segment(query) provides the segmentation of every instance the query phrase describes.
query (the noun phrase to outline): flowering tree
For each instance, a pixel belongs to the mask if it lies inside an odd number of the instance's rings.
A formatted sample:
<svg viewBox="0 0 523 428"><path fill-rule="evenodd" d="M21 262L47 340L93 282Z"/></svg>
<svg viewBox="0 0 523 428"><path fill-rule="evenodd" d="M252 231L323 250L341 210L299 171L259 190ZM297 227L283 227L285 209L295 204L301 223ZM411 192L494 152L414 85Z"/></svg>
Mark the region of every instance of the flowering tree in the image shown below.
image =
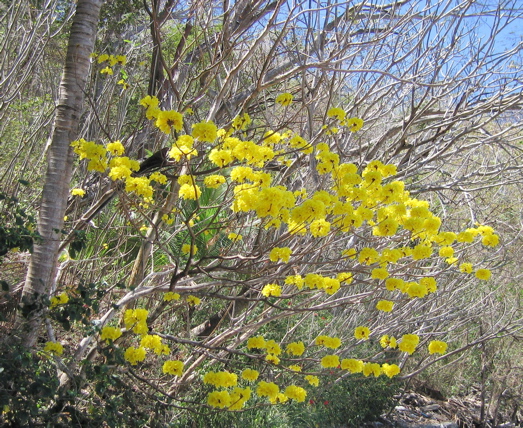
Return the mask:
<svg viewBox="0 0 523 428"><path fill-rule="evenodd" d="M259 405L304 401L311 389L321 387L326 376L409 377L408 356L420 353L424 367L476 344L521 330L521 321L510 314L467 343L454 346L446 340L448 329L461 330L472 315L482 309L470 294L491 280L491 269L503 261L499 237L475 196L485 189L520 180L518 131L508 118L521 105L520 66L508 67L517 56L518 48L499 53L495 37L522 14L510 2L499 2L495 11L465 2L440 2L431 7L405 1L379 5L335 3L310 9L309 2L242 2L203 10L197 3L180 12L171 3L154 2L146 8L153 51L146 92L140 45L146 35L137 32L127 56L108 48L92 54L92 107L85 112L83 130L71 145L79 160L67 216L60 271L48 314L67 330L75 320L83 337L64 348L58 332L43 348L62 362L61 388L70 390L78 372L87 377L99 366L135 383L168 406L193 410L197 405L231 411ZM492 21L492 33L476 43L478 16ZM189 400L194 390L206 393L202 405ZM496 146L505 149L494 160L486 155ZM150 156L139 163L141 152ZM182 26L181 15L190 17Z"/></svg>

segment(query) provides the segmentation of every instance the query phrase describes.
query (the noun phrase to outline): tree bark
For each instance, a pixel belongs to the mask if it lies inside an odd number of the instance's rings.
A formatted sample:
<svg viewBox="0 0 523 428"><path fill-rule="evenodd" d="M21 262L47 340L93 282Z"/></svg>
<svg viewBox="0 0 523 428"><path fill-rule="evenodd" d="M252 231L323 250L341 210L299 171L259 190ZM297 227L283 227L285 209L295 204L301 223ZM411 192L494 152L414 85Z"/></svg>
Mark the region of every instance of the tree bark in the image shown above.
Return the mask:
<svg viewBox="0 0 523 428"><path fill-rule="evenodd" d="M73 161L73 153L70 143L77 137L84 96L84 91L89 71L90 61L89 56L94 50L100 10L103 0L78 0L77 6L70 33L65 64L59 89L59 99L56 111L52 140L48 154L48 163L39 214L38 227L42 240L35 245L22 294L22 299L12 335L18 342L27 347L34 347L43 323L47 298L55 278L61 233L68 198Z"/></svg>

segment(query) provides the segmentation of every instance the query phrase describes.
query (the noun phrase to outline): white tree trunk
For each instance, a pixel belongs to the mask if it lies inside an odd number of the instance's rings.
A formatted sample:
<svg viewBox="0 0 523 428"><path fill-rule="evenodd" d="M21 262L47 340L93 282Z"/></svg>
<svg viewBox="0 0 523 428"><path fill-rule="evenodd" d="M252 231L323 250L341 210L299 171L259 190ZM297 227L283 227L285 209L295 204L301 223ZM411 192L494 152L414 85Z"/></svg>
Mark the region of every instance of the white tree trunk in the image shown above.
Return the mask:
<svg viewBox="0 0 523 428"><path fill-rule="evenodd" d="M21 307L17 317L13 334L24 345L30 348L34 345L43 324L43 316L46 309L44 303L54 279L63 222L69 191L73 160L71 142L77 138L78 127L84 98L84 90L89 71L89 55L93 52L95 43L100 10L103 0L78 0L69 38L66 60L59 90L59 100L56 112L52 141L48 153L48 163L38 221L38 230L43 239L34 248L22 295Z"/></svg>

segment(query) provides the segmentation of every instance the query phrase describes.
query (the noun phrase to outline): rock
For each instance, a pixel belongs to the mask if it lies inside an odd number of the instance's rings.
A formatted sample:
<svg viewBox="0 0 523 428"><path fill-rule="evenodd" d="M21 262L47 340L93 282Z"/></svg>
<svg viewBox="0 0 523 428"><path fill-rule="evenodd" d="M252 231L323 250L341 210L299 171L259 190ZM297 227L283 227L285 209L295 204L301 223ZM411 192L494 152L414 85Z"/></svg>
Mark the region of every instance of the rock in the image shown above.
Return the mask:
<svg viewBox="0 0 523 428"><path fill-rule="evenodd" d="M421 407L421 410L426 412L427 411L435 411L440 409L441 407L440 405L436 404L431 404L429 405L428 405Z"/></svg>

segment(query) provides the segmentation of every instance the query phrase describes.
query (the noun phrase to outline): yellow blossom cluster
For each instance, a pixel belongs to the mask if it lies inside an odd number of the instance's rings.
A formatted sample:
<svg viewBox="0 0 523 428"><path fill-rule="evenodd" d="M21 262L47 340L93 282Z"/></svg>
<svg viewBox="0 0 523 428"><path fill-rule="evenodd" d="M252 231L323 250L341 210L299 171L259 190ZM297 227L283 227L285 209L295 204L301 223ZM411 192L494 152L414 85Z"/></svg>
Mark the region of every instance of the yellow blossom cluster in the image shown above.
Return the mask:
<svg viewBox="0 0 523 428"><path fill-rule="evenodd" d="M165 361L162 367L162 371L166 374L170 374L174 376L181 376L183 372L184 364L182 361L176 360L167 360L169 361Z"/></svg>
<svg viewBox="0 0 523 428"><path fill-rule="evenodd" d="M248 368L242 371L242 378L248 381L255 381L257 380L259 376L259 372L253 369Z"/></svg>
<svg viewBox="0 0 523 428"><path fill-rule="evenodd" d="M67 304L69 301L69 297L67 293L63 292L57 296L51 297L50 302L50 309L52 309L56 307L56 306L63 305Z"/></svg>
<svg viewBox="0 0 523 428"><path fill-rule="evenodd" d="M289 247L285 247L281 248L279 247L275 247L270 251L269 258L272 262L276 262L280 260L284 262L284 263L288 263L291 255L292 251Z"/></svg>
<svg viewBox="0 0 523 428"><path fill-rule="evenodd" d="M147 319L148 313L147 309L138 308L136 309L129 309L124 312L124 316L123 318L126 329L132 329L134 333L144 335L148 333Z"/></svg>
<svg viewBox="0 0 523 428"><path fill-rule="evenodd" d="M114 342L116 340L122 335L122 332L120 328L109 326L105 326L101 331L100 335L100 339L107 342L112 341Z"/></svg>
<svg viewBox="0 0 523 428"><path fill-rule="evenodd" d="M291 104L293 100L293 95L289 93L282 93L275 97L275 102L283 106L287 106Z"/></svg>
<svg viewBox="0 0 523 428"><path fill-rule="evenodd" d="M383 374L391 378L399 374L401 369L396 364L392 364L384 363L381 367L379 363L366 362L356 359L343 359L341 362L341 369L346 370L353 374L360 373L367 377L372 374L377 377Z"/></svg>
<svg viewBox="0 0 523 428"><path fill-rule="evenodd" d="M178 293L172 292L168 292L164 294L163 299L165 301L179 300L180 299L180 295Z"/></svg>
<svg viewBox="0 0 523 428"><path fill-rule="evenodd" d="M77 196L84 197L86 192L82 189L80 188L76 188L71 190L71 195L73 196Z"/></svg>
<svg viewBox="0 0 523 428"><path fill-rule="evenodd" d="M124 146L118 141L110 143L105 147L92 141L87 141L82 138L71 143L75 153L82 159L86 159L89 161L87 167L88 171L95 171L103 173L107 172L108 177L114 181L121 180L125 181L125 190L129 193L134 193L148 202L152 201L154 191L151 185L151 179L161 184L166 184L166 178L163 174L155 173L150 177L137 177L133 176L133 172L139 171L141 165L137 161L121 155L124 153Z"/></svg>
<svg viewBox="0 0 523 428"><path fill-rule="evenodd" d="M161 354L167 355L170 353L170 349L167 345L163 343L162 338L157 335L148 335L148 334L141 337L140 347L153 350L157 355L163 355Z"/></svg>
<svg viewBox="0 0 523 428"><path fill-rule="evenodd" d="M331 337L323 335L321 335L315 338L315 344L319 346L323 346L327 348L336 349L340 347L342 343L341 344L341 340L337 337Z"/></svg>
<svg viewBox="0 0 523 428"><path fill-rule="evenodd" d="M415 334L407 334L403 335L400 342L399 343L398 347L402 352L406 352L411 355L413 354L420 340L419 338L420 337Z"/></svg>
<svg viewBox="0 0 523 428"><path fill-rule="evenodd" d="M104 54L98 55L94 53L90 55L92 59L97 58L97 63L102 64L107 63L108 65L100 71L101 74L112 75L114 74L113 67L117 65L125 66L127 62L127 57L124 55L114 55Z"/></svg>
<svg viewBox="0 0 523 428"><path fill-rule="evenodd" d="M383 335L380 339L380 346L381 344L382 348L386 348L388 347L392 349L395 349L397 346L397 342L396 338L393 337L388 335Z"/></svg>
<svg viewBox="0 0 523 428"><path fill-rule="evenodd" d="M128 348L127 348L124 354L124 359L130 363L132 365L137 365L137 363L142 361L145 360L146 356L146 350L142 347L130 347Z"/></svg>
<svg viewBox="0 0 523 428"><path fill-rule="evenodd" d="M268 284L264 286L262 290L262 294L266 297L268 297L272 296L277 297L281 296L281 291L282 291L280 286L276 284Z"/></svg>
<svg viewBox="0 0 523 428"><path fill-rule="evenodd" d="M237 384L238 377L236 374L225 371L218 372L214 372L210 371L203 376L203 381L205 384L209 384L215 387L222 387L226 388L236 386Z"/></svg>
<svg viewBox="0 0 523 428"><path fill-rule="evenodd" d="M61 356L63 353L63 349L64 351L62 344L58 342L52 342L50 341L45 343L44 351L49 353L55 355Z"/></svg>
<svg viewBox="0 0 523 428"><path fill-rule="evenodd" d="M429 343L428 348L430 354L439 353L439 354L443 354L446 352L447 348L447 343L440 341L434 340Z"/></svg>

